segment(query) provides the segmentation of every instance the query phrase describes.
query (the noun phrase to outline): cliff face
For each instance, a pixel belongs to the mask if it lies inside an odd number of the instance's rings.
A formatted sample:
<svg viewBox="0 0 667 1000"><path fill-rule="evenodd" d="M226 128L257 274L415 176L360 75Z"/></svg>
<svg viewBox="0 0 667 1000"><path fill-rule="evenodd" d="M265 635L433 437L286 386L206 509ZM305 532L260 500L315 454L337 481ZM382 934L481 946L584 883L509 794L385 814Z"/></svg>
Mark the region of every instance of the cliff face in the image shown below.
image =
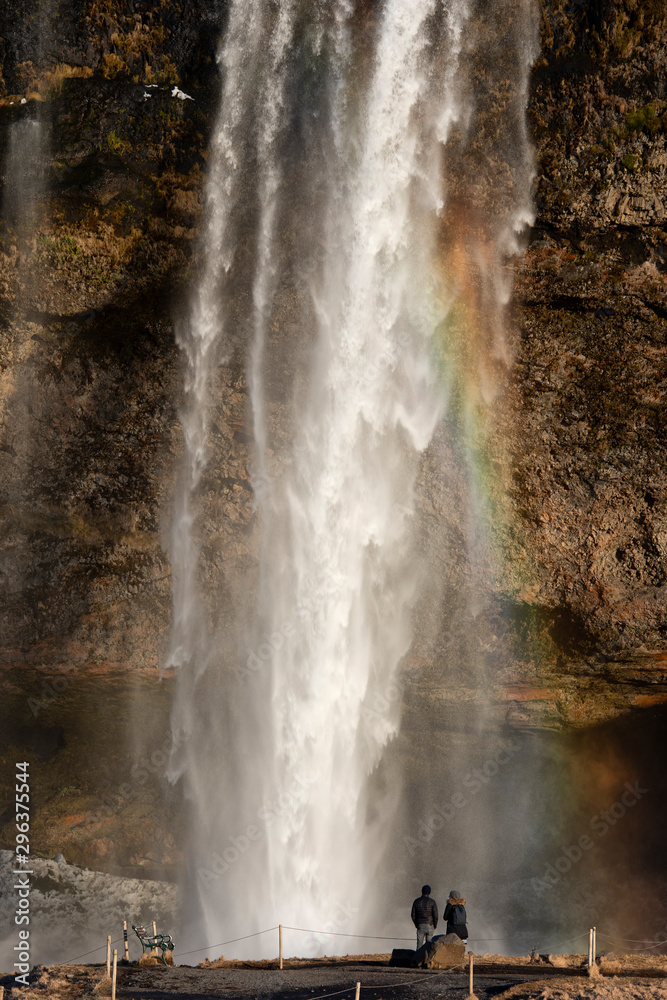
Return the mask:
<svg viewBox="0 0 667 1000"><path fill-rule="evenodd" d="M51 0L30 17L10 0L0 28L0 131L3 213L0 235L0 470L2 665L12 720L6 766L17 747L32 746L43 756L43 796L59 822L43 822L39 842L92 864L105 863L103 843L136 805L136 796L119 792L137 762L163 749L169 698L150 695L146 682L164 664L171 614L168 542L171 503L180 455L181 366L175 338L187 288L196 272L203 181L218 84L214 53L225 4L96 0ZM527 729L585 724L667 699L667 482L664 428L667 319L665 218L667 207L666 3L611 0L586 7L550 0L542 6L542 53L534 71L529 112L538 163L537 220L516 274L514 361L486 418L494 464L489 546L496 554L467 643L442 618L471 615L458 583L468 549L461 500L446 443L438 439L425 459L417 514L420 525L436 520L424 559L440 582L416 611L418 637L409 666L417 696L458 712L484 682L496 721ZM230 618L256 562L258 532L248 477L248 429L244 360L241 349L219 370L210 462L199 493L203 573ZM76 720L84 704L106 727L110 752L104 768L86 768L79 787L70 788L71 762L87 752ZM167 866L178 854L172 838L156 843L151 824L136 817L132 842L117 861L124 868ZM168 802L158 765L150 772L155 804ZM31 148L20 129L32 120L41 140ZM101 796L112 797L111 816L98 816ZM147 734L142 721L150 707L158 720ZM42 159L27 169L29 147Z"/></svg>
<svg viewBox="0 0 667 1000"><path fill-rule="evenodd" d="M664 405L667 325L665 268L667 257L664 226L667 209L667 105L665 101L665 4L599 3L577 14L566 4L543 5L542 56L535 68L530 114L538 153L537 221L519 272L516 291L522 314L515 380L525 446L514 446L512 507L530 533L526 555L535 573L523 595L528 605L557 608L552 632L556 665L584 676L571 692L577 705L560 713L567 720L590 719L595 689L611 702L623 691L622 703L644 705L665 700L666 567Z"/></svg>
<svg viewBox="0 0 667 1000"><path fill-rule="evenodd" d="M27 96L31 93L46 94L64 75L77 73L143 83L175 84L187 77L190 86L204 83L209 79L226 5L225 0L175 0L170 4L148 0L40 0L27 8L23 0L6 0L0 31L0 51L3 95Z"/></svg>

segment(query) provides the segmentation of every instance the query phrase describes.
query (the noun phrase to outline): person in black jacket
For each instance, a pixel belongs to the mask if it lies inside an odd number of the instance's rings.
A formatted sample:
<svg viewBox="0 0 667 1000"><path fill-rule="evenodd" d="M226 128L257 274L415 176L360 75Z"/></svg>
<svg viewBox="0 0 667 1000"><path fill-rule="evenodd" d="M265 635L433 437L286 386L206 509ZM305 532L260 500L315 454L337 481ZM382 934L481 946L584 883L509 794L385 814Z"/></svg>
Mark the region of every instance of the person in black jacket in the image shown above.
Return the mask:
<svg viewBox="0 0 667 1000"><path fill-rule="evenodd" d="M455 933L461 940L467 940L468 936L468 931L466 923L467 919L465 907L465 900L458 891L452 889L449 896L442 919L447 921L446 934Z"/></svg>
<svg viewBox="0 0 667 1000"><path fill-rule="evenodd" d="M413 901L411 913L411 918L417 930L417 950L421 947L423 943L431 941L438 922L438 914L437 905L430 895L431 889L430 885L424 885L421 889L422 895Z"/></svg>

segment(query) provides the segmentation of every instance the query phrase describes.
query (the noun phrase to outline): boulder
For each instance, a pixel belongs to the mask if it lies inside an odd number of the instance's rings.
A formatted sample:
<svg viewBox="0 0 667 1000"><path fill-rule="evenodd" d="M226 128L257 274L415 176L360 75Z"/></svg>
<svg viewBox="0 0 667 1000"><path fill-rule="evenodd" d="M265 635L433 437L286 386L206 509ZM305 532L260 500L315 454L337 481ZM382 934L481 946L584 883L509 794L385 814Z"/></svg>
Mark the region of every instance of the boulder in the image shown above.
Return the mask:
<svg viewBox="0 0 667 1000"><path fill-rule="evenodd" d="M417 967L416 955L416 951L409 949L393 949L389 964L390 966L407 967Z"/></svg>
<svg viewBox="0 0 667 1000"><path fill-rule="evenodd" d="M432 941L423 945L416 951L408 949L394 949L389 964L393 966L408 967L423 967L441 969L451 968L462 964L464 960L465 946L457 934L437 935Z"/></svg>
<svg viewBox="0 0 667 1000"><path fill-rule="evenodd" d="M464 964L465 945L456 933L436 936L430 944L423 946L428 950L425 959L422 964L427 968L444 969L455 967Z"/></svg>

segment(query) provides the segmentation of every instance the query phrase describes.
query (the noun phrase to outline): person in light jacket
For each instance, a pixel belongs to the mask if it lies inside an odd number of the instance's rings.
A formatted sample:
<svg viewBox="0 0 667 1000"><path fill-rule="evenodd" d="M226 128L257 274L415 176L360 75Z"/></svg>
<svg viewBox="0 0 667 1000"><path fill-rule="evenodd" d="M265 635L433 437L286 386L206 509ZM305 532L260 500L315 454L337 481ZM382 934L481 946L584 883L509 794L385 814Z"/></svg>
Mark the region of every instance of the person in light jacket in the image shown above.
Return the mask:
<svg viewBox="0 0 667 1000"><path fill-rule="evenodd" d="M438 922L438 912L436 902L430 896L431 889L430 885L424 885L421 890L422 895L413 901L411 913L411 918L417 930L417 950L421 947L423 943L431 941Z"/></svg>
<svg viewBox="0 0 667 1000"><path fill-rule="evenodd" d="M461 940L467 940L468 936L468 931L466 923L467 919L465 907L465 900L457 890L451 890L442 919L447 921L446 934L455 933Z"/></svg>

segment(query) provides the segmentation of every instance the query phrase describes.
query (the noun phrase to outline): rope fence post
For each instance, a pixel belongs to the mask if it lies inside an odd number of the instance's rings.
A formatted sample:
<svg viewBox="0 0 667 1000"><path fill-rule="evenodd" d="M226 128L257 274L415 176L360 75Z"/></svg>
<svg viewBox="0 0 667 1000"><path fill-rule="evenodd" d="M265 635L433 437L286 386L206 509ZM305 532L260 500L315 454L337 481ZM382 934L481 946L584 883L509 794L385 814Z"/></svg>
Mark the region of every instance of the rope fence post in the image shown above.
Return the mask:
<svg viewBox="0 0 667 1000"><path fill-rule="evenodd" d="M279 969L282 970L283 968L283 929L280 923L279 928Z"/></svg>
<svg viewBox="0 0 667 1000"><path fill-rule="evenodd" d="M111 1000L116 1000L116 993L117 971L117 949L114 949L113 956L113 971L111 989Z"/></svg>
<svg viewBox="0 0 667 1000"><path fill-rule="evenodd" d="M107 936L106 957L106 977L109 978L111 973L111 936L109 935Z"/></svg>
<svg viewBox="0 0 667 1000"><path fill-rule="evenodd" d="M357 981L356 985L356 989L355 1000L360 1000L360 993L361 983Z"/></svg>
<svg viewBox="0 0 667 1000"><path fill-rule="evenodd" d="M594 965L596 961L597 951L597 929L595 925L593 928L593 951L592 955L593 963Z"/></svg>
<svg viewBox="0 0 667 1000"><path fill-rule="evenodd" d="M123 920L123 925L124 952L124 961L129 962L128 940L127 927L127 920Z"/></svg>
<svg viewBox="0 0 667 1000"><path fill-rule="evenodd" d="M473 953L470 953L469 958L469 996L471 997L474 995L473 990Z"/></svg>

